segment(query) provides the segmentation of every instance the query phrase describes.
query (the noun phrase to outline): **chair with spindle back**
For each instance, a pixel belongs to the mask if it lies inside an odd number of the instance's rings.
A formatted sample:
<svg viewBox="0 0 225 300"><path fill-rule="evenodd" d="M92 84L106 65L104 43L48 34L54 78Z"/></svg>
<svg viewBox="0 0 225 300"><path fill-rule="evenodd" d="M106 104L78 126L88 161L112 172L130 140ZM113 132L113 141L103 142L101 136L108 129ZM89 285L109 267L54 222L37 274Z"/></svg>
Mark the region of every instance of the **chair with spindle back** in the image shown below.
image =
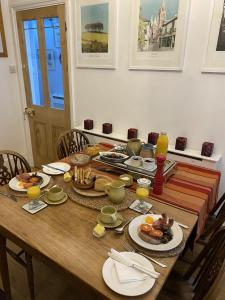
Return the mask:
<svg viewBox="0 0 225 300"><path fill-rule="evenodd" d="M12 178L21 173L31 172L31 168L29 164L25 158L17 152L8 150L3 150L1 151L0 152L0 186L4 186L4 185L8 184L11 179ZM14 252L14 251L7 247L7 251L10 256L19 263L26 268L28 281L29 284L29 288L31 299L34 299L34 280L33 275L32 256L23 250L19 251L19 253ZM24 252L25 254L25 262L21 257Z"/></svg>
<svg viewBox="0 0 225 300"><path fill-rule="evenodd" d="M62 159L74 153L75 153L79 152L83 150L85 145L89 144L89 141L87 137L82 131L76 129L72 129L65 132L60 135L57 141L57 155L59 159Z"/></svg>
<svg viewBox="0 0 225 300"><path fill-rule="evenodd" d="M184 299L202 300L208 293L215 282L224 264L225 256L225 227L223 226L214 234L208 243L203 249L184 275L183 278L175 279L170 276L164 287L157 298L157 300L164 300L169 299L173 300L180 299ZM191 286L188 280L192 279ZM185 298L185 291L187 291L186 294L187 298ZM182 290L182 295L178 292ZM179 288L183 285L183 289ZM190 285L192 289L190 290Z"/></svg>

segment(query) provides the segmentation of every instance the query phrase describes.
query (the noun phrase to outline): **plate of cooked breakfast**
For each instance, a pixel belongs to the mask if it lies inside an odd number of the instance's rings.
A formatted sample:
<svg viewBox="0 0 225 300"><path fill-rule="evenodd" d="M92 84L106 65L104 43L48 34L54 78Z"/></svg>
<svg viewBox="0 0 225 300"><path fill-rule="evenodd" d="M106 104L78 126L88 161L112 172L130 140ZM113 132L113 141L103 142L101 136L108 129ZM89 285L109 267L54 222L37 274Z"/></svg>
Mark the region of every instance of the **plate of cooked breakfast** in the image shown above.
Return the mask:
<svg viewBox="0 0 225 300"><path fill-rule="evenodd" d="M79 194L84 196L95 197L104 196L106 193L104 188L106 184L112 181L113 180L109 177L104 175L98 174L97 174L90 168L79 168L75 167L74 170L74 174L72 184L73 182L73 189Z"/></svg>
<svg viewBox="0 0 225 300"><path fill-rule="evenodd" d="M122 153L111 152L109 151L107 152L99 152L100 156L100 159L103 160L110 162L118 163L122 163L123 162L127 159L129 158L129 156Z"/></svg>
<svg viewBox="0 0 225 300"><path fill-rule="evenodd" d="M160 251L167 251L173 249L179 245L182 241L183 237L183 232L179 225L171 218L167 217L166 212L161 215L151 214L139 216L132 220L128 227L129 234L133 241L144 248L151 250Z"/></svg>
<svg viewBox="0 0 225 300"><path fill-rule="evenodd" d="M50 181L50 176L47 175L43 173L37 172L33 172L29 173L25 173L18 175L10 180L9 185L10 188L16 191L26 192L28 187L34 186L35 185L39 185L41 189L42 188L45 187Z"/></svg>

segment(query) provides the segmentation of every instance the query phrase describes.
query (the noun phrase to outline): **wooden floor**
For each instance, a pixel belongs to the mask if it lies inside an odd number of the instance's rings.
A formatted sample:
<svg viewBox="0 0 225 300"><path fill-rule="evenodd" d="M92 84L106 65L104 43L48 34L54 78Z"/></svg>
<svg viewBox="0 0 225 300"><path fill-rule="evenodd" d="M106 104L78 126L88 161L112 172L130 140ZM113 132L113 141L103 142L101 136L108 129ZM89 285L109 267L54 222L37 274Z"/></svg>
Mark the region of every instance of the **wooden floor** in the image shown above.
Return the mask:
<svg viewBox="0 0 225 300"><path fill-rule="evenodd" d="M35 280L36 300L89 300L93 299L83 290L81 294L76 290L71 287L66 280L63 274L52 269L51 269L40 261L34 259L33 262L35 276ZM27 281L25 269L16 262L9 257L8 259L9 263L11 285L13 300L30 300ZM207 298L207 300L225 300L225 272L223 272L220 282L222 283L217 288L216 294L214 293ZM188 264L179 260L175 267L176 273L183 274L188 267ZM188 258L192 259L192 254L188 253ZM15 249L15 246L10 245L10 247ZM176 290L180 288L176 286ZM2 285L0 282L0 288Z"/></svg>

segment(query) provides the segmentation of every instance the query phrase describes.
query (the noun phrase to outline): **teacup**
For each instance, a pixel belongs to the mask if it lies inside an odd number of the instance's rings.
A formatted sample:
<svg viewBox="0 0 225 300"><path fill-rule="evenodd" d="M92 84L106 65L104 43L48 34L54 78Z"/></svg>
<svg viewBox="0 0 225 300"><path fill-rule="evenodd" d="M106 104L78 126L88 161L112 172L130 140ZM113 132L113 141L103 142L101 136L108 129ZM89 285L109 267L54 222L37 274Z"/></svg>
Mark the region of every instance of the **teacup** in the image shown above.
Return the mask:
<svg viewBox="0 0 225 300"><path fill-rule="evenodd" d="M117 221L118 215L117 216L117 211L114 207L110 206L106 206L101 209L100 219L103 223L108 224L113 224Z"/></svg>
<svg viewBox="0 0 225 300"><path fill-rule="evenodd" d="M59 201L64 197L64 193L63 188L58 186L55 186L47 190L44 191L46 191L46 195L48 199L49 200L53 202L55 202Z"/></svg>
<svg viewBox="0 0 225 300"><path fill-rule="evenodd" d="M125 184L120 180L114 180L110 183L107 183L104 187L105 192L107 193L109 197L112 202L118 204L122 202L125 197L125 188L124 190Z"/></svg>

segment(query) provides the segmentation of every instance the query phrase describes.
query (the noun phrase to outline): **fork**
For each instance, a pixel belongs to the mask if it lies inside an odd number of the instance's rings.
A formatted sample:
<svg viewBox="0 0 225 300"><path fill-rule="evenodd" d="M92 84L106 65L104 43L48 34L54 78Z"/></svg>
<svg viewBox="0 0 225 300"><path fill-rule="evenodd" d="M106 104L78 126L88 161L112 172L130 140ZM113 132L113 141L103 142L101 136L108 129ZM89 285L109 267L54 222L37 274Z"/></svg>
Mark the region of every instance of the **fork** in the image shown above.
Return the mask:
<svg viewBox="0 0 225 300"><path fill-rule="evenodd" d="M0 192L0 194L7 197L16 202L18 201L15 195L10 194L6 193Z"/></svg>
<svg viewBox="0 0 225 300"><path fill-rule="evenodd" d="M164 268L168 267L164 264L163 264L147 255L139 251L138 251L135 249L128 243L124 241L123 240L122 244L125 249L130 252L134 252L135 254L135 252L145 257L156 264L162 267L163 268Z"/></svg>

